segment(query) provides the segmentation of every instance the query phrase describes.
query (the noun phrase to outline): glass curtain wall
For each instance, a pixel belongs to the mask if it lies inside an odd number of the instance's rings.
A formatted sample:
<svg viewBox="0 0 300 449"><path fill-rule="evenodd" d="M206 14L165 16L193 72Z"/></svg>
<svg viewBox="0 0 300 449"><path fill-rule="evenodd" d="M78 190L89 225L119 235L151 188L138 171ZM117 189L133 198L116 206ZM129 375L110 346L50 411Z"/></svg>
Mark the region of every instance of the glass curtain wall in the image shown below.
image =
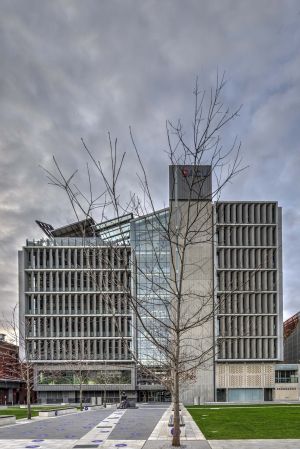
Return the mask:
<svg viewBox="0 0 300 449"><path fill-rule="evenodd" d="M168 283L170 278L170 248L169 243L164 234L164 226L167 226L168 218L168 209L136 219L131 222L131 246L136 259L136 274L137 278L136 289L137 301L139 305L139 311L140 319L137 324L137 348L139 360L145 365L159 366L163 364L164 360L162 352L150 341L145 328L163 344L167 344L167 335L165 327L157 321L167 322L168 318L167 309L168 305L169 291Z"/></svg>

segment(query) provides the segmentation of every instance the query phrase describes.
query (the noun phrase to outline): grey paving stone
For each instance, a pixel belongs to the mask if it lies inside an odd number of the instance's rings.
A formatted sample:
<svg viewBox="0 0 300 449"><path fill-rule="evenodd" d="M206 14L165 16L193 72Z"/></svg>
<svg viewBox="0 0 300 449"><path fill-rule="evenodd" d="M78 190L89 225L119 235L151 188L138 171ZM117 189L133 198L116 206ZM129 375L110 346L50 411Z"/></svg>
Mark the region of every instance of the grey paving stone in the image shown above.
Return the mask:
<svg viewBox="0 0 300 449"><path fill-rule="evenodd" d="M13 440L24 439L47 439L78 439L87 433L101 421L111 414L112 410L106 409L95 411L90 411L67 415L54 418L45 419L38 421L33 421L29 423L19 424L12 426L0 428L0 439L9 439Z"/></svg>
<svg viewBox="0 0 300 449"><path fill-rule="evenodd" d="M141 406L137 409L127 409L125 413L121 418L118 424L109 436L108 440L146 440L151 434L154 428L169 405L169 404L157 406L152 405L146 406Z"/></svg>
<svg viewBox="0 0 300 449"><path fill-rule="evenodd" d="M191 441L181 441L181 445L180 448L183 449L211 449L211 448L210 444L206 441L195 440L195 441L189 440ZM152 440L148 440L143 447L143 449L174 449L170 441Z"/></svg>

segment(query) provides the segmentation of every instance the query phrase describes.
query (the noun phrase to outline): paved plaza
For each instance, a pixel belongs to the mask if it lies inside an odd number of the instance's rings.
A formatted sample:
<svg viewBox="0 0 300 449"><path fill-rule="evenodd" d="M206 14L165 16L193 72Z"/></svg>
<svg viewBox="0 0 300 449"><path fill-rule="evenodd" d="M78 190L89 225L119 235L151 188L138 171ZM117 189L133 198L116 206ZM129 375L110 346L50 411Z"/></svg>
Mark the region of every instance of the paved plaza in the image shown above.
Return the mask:
<svg viewBox="0 0 300 449"><path fill-rule="evenodd" d="M120 448L129 449L172 449L167 422L171 412L170 404L150 404L148 405L139 405L138 409L121 410L113 409L103 409L95 411L80 412L64 416L49 418L35 418L31 421L20 420L15 424L0 428L0 449L116 449ZM182 437L182 449L300 449L300 440L221 440L207 441L184 407L182 411L186 425L186 435Z"/></svg>
<svg viewBox="0 0 300 449"><path fill-rule="evenodd" d="M16 425L12 426L0 427L0 444L2 439L25 439L29 438L36 439L79 439L83 436L90 430L112 413L113 412L107 408L92 412L76 413L47 419L43 418L36 418L29 422L26 420L19 420Z"/></svg>

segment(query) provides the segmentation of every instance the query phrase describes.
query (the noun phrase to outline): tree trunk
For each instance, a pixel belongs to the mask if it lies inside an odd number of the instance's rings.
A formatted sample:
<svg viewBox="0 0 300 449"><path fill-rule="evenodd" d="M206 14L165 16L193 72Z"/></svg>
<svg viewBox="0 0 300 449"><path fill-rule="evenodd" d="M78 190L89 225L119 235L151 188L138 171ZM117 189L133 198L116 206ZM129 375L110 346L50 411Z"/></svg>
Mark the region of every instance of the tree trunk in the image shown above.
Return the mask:
<svg viewBox="0 0 300 449"><path fill-rule="evenodd" d="M26 370L26 381L27 399L27 419L30 420L31 420L32 416L31 405L31 393L30 376L29 367L27 367Z"/></svg>
<svg viewBox="0 0 300 449"><path fill-rule="evenodd" d="M83 409L83 391L82 384L82 380L80 380L80 411L84 410Z"/></svg>
<svg viewBox="0 0 300 449"><path fill-rule="evenodd" d="M174 396L173 394L174 402L174 426L173 431L172 446L179 447L180 445L180 421L179 400L179 379L178 372L176 372L174 378Z"/></svg>
<svg viewBox="0 0 300 449"><path fill-rule="evenodd" d="M105 378L105 382L104 397L104 406L106 409L106 403L107 399L106 392L106 380Z"/></svg>

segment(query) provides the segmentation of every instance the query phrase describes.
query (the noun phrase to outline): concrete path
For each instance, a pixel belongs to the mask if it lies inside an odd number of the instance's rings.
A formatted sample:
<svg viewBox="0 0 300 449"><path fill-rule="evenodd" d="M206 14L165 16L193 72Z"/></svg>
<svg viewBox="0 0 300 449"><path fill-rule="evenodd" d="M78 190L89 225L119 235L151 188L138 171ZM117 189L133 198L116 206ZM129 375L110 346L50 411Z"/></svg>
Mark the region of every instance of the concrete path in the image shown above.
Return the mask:
<svg viewBox="0 0 300 449"><path fill-rule="evenodd" d="M145 444L142 449L174 449L170 442L158 440L154 441L155 440L147 440ZM182 441L180 448L183 449L211 449L211 447L207 441L193 441L189 440L191 441Z"/></svg>
<svg viewBox="0 0 300 449"><path fill-rule="evenodd" d="M198 441L205 440L204 436L185 407L182 407L181 414L183 417L185 425L185 435L180 437L183 442L189 440L193 440ZM169 419L172 413L172 406L169 406L156 426L153 431L149 438L150 441L158 440L162 441L166 440L170 440L170 429L168 425Z"/></svg>

